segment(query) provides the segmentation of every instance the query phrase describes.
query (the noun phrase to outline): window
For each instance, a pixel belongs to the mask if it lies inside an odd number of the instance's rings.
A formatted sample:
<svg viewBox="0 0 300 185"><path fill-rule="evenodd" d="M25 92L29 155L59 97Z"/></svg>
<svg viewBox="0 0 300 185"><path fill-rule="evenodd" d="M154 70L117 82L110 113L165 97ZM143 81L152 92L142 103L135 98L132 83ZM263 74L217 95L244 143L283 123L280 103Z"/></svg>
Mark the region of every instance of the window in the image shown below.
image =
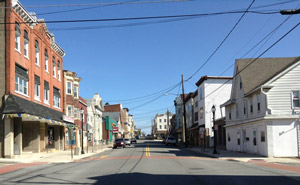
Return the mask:
<svg viewBox="0 0 300 185"><path fill-rule="evenodd" d="M28 44L29 46L29 41L28 32L24 30L24 56L28 58L29 54L29 49Z"/></svg>
<svg viewBox="0 0 300 185"><path fill-rule="evenodd" d="M203 107L201 107L200 110L200 119L204 118L203 117Z"/></svg>
<svg viewBox="0 0 300 185"><path fill-rule="evenodd" d="M261 131L261 142L265 142L265 132L263 131Z"/></svg>
<svg viewBox="0 0 300 185"><path fill-rule="evenodd" d="M195 102L195 107L198 107L198 101Z"/></svg>
<svg viewBox="0 0 300 185"><path fill-rule="evenodd" d="M239 107L238 109L238 102L236 105L236 117L237 119L239 115L238 111Z"/></svg>
<svg viewBox="0 0 300 185"><path fill-rule="evenodd" d="M72 88L71 90L72 84L71 82L67 82L67 94L71 94L72 92Z"/></svg>
<svg viewBox="0 0 300 185"><path fill-rule="evenodd" d="M164 118L164 122L167 122L166 118L165 120Z"/></svg>
<svg viewBox="0 0 300 185"><path fill-rule="evenodd" d="M228 110L229 114L228 116L229 118L230 121L232 118L232 117L231 113L232 115L231 111L231 107L229 107L229 112Z"/></svg>
<svg viewBox="0 0 300 185"><path fill-rule="evenodd" d="M45 49L45 71L48 72L48 58L49 58L47 49Z"/></svg>
<svg viewBox="0 0 300 185"><path fill-rule="evenodd" d="M52 60L53 64L53 77L56 78L56 63L55 58L54 56Z"/></svg>
<svg viewBox="0 0 300 185"><path fill-rule="evenodd" d="M49 105L49 83L46 81L44 81L44 103Z"/></svg>
<svg viewBox="0 0 300 185"><path fill-rule="evenodd" d="M200 93L200 100L204 99L203 98L203 88L201 87L199 91L200 91L199 95Z"/></svg>
<svg viewBox="0 0 300 185"><path fill-rule="evenodd" d="M76 86L74 86L74 97L77 98L78 98L78 87Z"/></svg>
<svg viewBox="0 0 300 185"><path fill-rule="evenodd" d="M240 132L237 132L237 144L240 145Z"/></svg>
<svg viewBox="0 0 300 185"><path fill-rule="evenodd" d="M21 33L19 24L17 23L15 23L15 49L19 51L20 53L20 37Z"/></svg>
<svg viewBox="0 0 300 185"><path fill-rule="evenodd" d="M35 83L34 81L35 85L34 90L35 94L35 98L36 100L40 100L40 77L36 75L35 76Z"/></svg>
<svg viewBox="0 0 300 185"><path fill-rule="evenodd" d="M67 105L67 115L68 117L72 117L72 106L71 105Z"/></svg>
<svg viewBox="0 0 300 185"><path fill-rule="evenodd" d="M256 146L256 131L254 129L253 134L253 145Z"/></svg>
<svg viewBox="0 0 300 185"><path fill-rule="evenodd" d="M299 97L300 91L293 91L292 94L292 99L293 103L292 101L293 107L294 108L299 108L300 106L300 101Z"/></svg>
<svg viewBox="0 0 300 185"><path fill-rule="evenodd" d="M240 77L239 79L239 84L241 90L242 88L242 81Z"/></svg>
<svg viewBox="0 0 300 185"><path fill-rule="evenodd" d="M161 122L161 119L159 119L159 122Z"/></svg>
<svg viewBox="0 0 300 185"><path fill-rule="evenodd" d="M162 129L162 125L158 126L161 128L159 129Z"/></svg>
<svg viewBox="0 0 300 185"><path fill-rule="evenodd" d="M74 118L78 118L78 108L74 108Z"/></svg>
<svg viewBox="0 0 300 185"><path fill-rule="evenodd" d="M255 96L257 97L257 110L259 113L260 109L260 102L261 104L260 99L260 95Z"/></svg>
<svg viewBox="0 0 300 185"><path fill-rule="evenodd" d="M253 98L251 96L250 101L250 113L253 113Z"/></svg>
<svg viewBox="0 0 300 185"><path fill-rule="evenodd" d="M228 132L228 142L232 141L231 140L230 134Z"/></svg>
<svg viewBox="0 0 300 185"><path fill-rule="evenodd" d="M53 88L53 106L57 108L60 108L60 90L54 87Z"/></svg>
<svg viewBox="0 0 300 185"><path fill-rule="evenodd" d="M15 91L24 95L28 95L28 82L29 80L27 70L26 70L21 67L17 65L15 65Z"/></svg>
<svg viewBox="0 0 300 185"><path fill-rule="evenodd" d="M198 112L195 112L194 115L195 122L199 121L198 120Z"/></svg>
<svg viewBox="0 0 300 185"><path fill-rule="evenodd" d="M248 101L244 100L244 109L243 107L244 115L248 114L247 113L247 102Z"/></svg>
<svg viewBox="0 0 300 185"><path fill-rule="evenodd" d="M166 126L167 125L164 125L164 129L167 129Z"/></svg>
<svg viewBox="0 0 300 185"><path fill-rule="evenodd" d="M61 80L61 65L59 60L57 65L59 66L57 67L58 71L57 73L58 75L58 80Z"/></svg>
<svg viewBox="0 0 300 185"><path fill-rule="evenodd" d="M40 56L39 57L39 52L40 50L38 41L36 39L35 44L35 64L39 66Z"/></svg>

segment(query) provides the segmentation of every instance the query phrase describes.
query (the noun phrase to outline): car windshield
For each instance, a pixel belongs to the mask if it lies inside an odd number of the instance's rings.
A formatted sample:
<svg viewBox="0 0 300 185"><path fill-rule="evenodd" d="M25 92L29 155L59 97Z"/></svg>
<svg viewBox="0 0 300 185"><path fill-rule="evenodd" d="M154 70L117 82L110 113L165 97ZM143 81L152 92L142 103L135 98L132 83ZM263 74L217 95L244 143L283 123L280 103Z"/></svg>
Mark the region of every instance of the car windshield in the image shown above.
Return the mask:
<svg viewBox="0 0 300 185"><path fill-rule="evenodd" d="M129 141L129 139L125 139L125 141Z"/></svg>

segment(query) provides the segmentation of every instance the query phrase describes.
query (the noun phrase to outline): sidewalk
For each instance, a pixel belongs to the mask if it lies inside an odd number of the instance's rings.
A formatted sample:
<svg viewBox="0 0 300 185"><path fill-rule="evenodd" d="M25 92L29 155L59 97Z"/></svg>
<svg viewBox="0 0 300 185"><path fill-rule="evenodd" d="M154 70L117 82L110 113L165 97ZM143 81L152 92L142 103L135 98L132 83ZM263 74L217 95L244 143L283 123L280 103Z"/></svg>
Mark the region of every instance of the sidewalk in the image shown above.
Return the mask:
<svg viewBox="0 0 300 185"><path fill-rule="evenodd" d="M220 159L224 160L237 161L247 162L256 161L261 161L273 163L295 163L300 164L300 159L298 158L292 158L268 157L259 156L259 155L244 153L217 149L218 154L213 154L213 148L205 148L205 151L203 151L203 148L199 147L193 147L191 148L186 148L189 150L206 156Z"/></svg>
<svg viewBox="0 0 300 185"><path fill-rule="evenodd" d="M24 153L20 156L18 156L14 159L0 158L0 163L34 163L38 162L49 163L68 163L73 162L80 159L86 158L105 151L110 150L112 149L112 145L105 145L100 147L100 148L93 152L91 147L87 153L79 155L73 155L73 159L72 160L71 154L71 150L65 151L46 152L38 153Z"/></svg>

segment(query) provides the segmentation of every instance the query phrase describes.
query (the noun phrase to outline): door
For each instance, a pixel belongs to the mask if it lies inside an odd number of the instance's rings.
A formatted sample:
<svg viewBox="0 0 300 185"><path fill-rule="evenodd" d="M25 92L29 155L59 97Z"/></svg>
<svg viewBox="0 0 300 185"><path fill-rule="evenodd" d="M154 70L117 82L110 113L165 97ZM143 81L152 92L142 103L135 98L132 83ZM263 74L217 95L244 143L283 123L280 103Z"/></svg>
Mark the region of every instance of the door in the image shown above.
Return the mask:
<svg viewBox="0 0 300 185"><path fill-rule="evenodd" d="M243 130L242 133L242 151L245 152L247 151L247 139L248 141L246 134L246 130Z"/></svg>

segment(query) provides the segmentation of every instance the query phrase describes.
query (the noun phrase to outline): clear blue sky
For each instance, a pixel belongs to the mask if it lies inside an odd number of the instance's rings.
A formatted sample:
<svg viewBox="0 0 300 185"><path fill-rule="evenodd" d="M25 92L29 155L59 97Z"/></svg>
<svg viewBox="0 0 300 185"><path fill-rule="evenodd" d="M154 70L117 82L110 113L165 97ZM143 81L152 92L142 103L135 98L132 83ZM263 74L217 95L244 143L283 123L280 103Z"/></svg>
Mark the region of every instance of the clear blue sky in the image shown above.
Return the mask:
<svg viewBox="0 0 300 185"><path fill-rule="evenodd" d="M99 93L105 102L113 103L121 103L130 110L136 122L136 126L149 134L151 122L156 113L165 113L168 107L174 113L174 95L181 91L178 86L172 90L168 96L162 96L166 91L162 91L180 82L182 73L186 79L190 76L203 64L222 41L236 23L243 13L212 16L208 16L181 20L176 19L142 20L124 21L47 24L50 32L54 33L56 41L66 53L64 59L63 68L75 72L83 79L80 85L80 95L85 98L91 98L94 93ZM127 2L143 2L152 0L129 1L123 0L86 0L82 1L76 0L21 0L22 5L30 12L36 12L38 17L50 21L88 19L102 19L136 17L160 16L222 12L234 10L246 10L253 0L197 0L186 2L146 3L103 6L31 7L27 6L48 5L93 4L98 3ZM205 66L191 79L185 83L185 92L191 92L196 90L195 84L203 75L220 76L226 68L233 64L236 59L240 58L250 49L277 26L288 17L278 14L257 14L247 13L223 45ZM300 55L300 28L297 28L262 57L288 57ZM248 54L243 58L255 58L290 29L300 21L300 14L291 17L282 27L278 29L272 37ZM289 0L256 0L250 10L263 11L269 10L292 9L297 8L300 4L299 0L284 4L258 8L260 6L285 2ZM222 76L233 76L233 68L230 68ZM76 9L90 8L94 8L78 11L68 11ZM143 23L140 25L123 26L136 23ZM81 27L80 29L68 30L68 28ZM146 95L157 93L151 97ZM147 98L134 99L142 96ZM135 99L129 101L121 101L121 100ZM98 29L87 29L93 27ZM166 23L161 20L168 20Z"/></svg>

